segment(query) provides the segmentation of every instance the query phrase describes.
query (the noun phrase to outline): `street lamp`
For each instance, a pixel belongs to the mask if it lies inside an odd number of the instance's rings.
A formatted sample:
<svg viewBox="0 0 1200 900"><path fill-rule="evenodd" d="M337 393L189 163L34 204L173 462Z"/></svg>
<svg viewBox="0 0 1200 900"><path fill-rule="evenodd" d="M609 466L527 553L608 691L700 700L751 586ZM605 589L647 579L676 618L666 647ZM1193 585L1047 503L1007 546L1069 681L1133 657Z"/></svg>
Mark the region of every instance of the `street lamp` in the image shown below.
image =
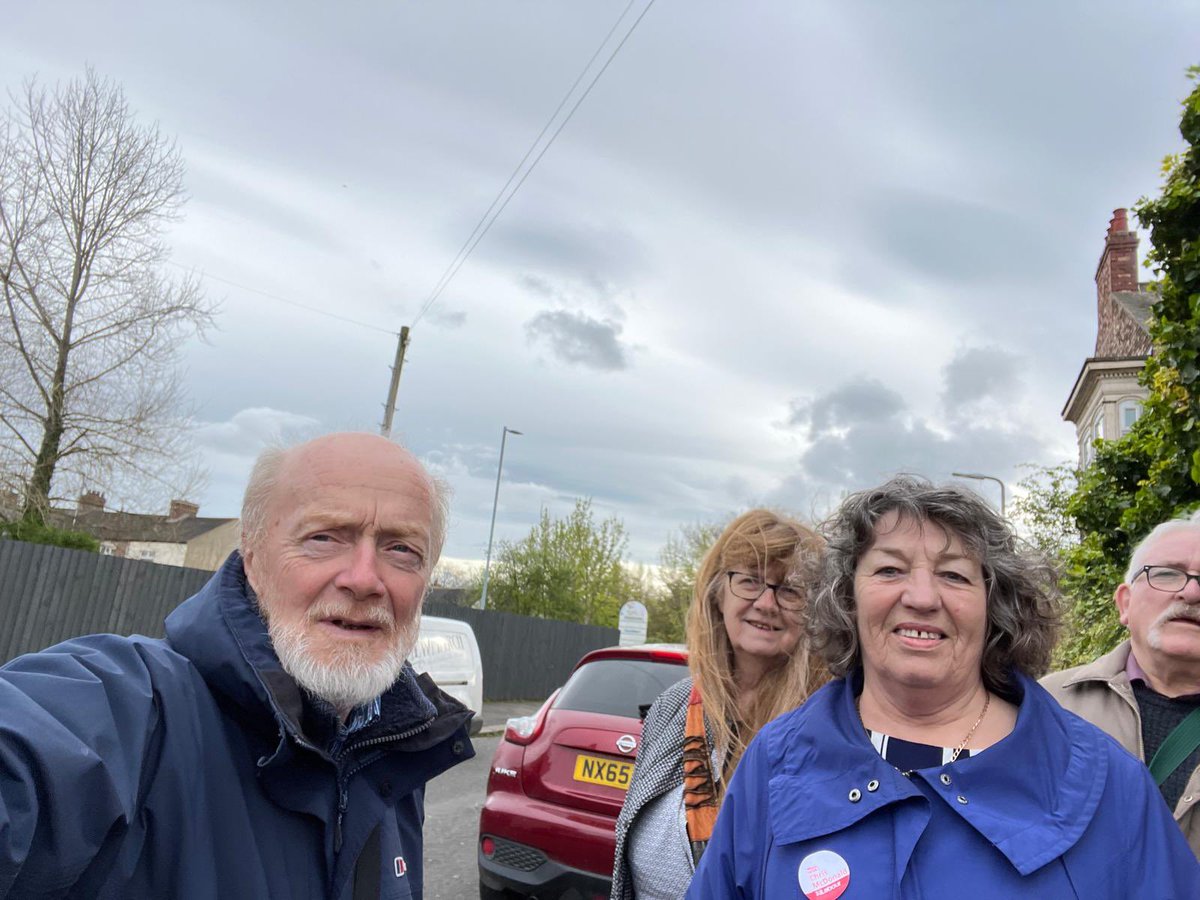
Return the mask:
<svg viewBox="0 0 1200 900"><path fill-rule="evenodd" d="M1006 498L1006 491L1004 482L1000 479L993 476L977 473L952 472L951 476L956 477L977 480L985 480L992 481L999 485L1000 493L1000 511L1002 516L1005 516Z"/></svg>
<svg viewBox="0 0 1200 900"><path fill-rule="evenodd" d="M506 440L508 433L522 436L523 432L504 426L502 430L502 437L492 513L480 604L480 609L486 609L491 557L496 516Z"/></svg>

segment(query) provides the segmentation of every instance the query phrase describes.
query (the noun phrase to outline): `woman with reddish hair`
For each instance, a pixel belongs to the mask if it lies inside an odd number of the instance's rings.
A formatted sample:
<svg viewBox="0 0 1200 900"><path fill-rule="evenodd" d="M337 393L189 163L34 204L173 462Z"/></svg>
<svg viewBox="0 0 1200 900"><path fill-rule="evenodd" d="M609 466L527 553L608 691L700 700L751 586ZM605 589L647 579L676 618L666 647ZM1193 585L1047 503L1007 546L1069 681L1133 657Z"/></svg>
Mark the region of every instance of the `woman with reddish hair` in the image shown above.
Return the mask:
<svg viewBox="0 0 1200 900"><path fill-rule="evenodd" d="M802 703L825 679L823 667L810 657L803 633L803 610L820 566L823 542L813 530L794 520L763 508L739 515L726 528L702 560L686 625L691 676L664 691L646 715L635 772L617 825L612 897L616 900L674 900L683 896L710 836L727 785L747 744L765 723Z"/></svg>

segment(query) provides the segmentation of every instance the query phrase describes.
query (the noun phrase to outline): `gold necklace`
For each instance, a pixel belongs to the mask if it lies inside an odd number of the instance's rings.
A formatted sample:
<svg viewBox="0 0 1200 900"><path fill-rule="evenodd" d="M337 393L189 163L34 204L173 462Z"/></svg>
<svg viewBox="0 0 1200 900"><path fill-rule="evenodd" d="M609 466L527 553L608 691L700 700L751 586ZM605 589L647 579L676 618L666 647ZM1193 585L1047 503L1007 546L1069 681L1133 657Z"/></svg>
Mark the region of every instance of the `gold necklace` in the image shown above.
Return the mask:
<svg viewBox="0 0 1200 900"><path fill-rule="evenodd" d="M990 692L985 692L985 705L979 716L958 745L954 750L947 764L955 762L968 743L988 712L991 697ZM862 726L869 736L870 732L863 720L861 713L861 693L855 700L856 709ZM901 770L897 768L898 772L907 777L911 776L913 770Z"/></svg>
<svg viewBox="0 0 1200 900"><path fill-rule="evenodd" d="M985 703L982 712L953 753L949 761L951 763L955 762L983 720L990 706L990 692L985 692Z"/></svg>

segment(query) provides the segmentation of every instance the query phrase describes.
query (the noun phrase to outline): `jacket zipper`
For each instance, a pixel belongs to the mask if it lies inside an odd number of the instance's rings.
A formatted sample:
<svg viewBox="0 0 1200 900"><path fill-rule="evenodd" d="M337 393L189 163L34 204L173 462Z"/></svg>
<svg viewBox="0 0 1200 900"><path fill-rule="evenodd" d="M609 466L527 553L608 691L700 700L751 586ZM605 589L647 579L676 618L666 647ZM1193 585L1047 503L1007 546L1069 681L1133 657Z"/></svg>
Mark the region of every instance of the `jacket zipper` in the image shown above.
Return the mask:
<svg viewBox="0 0 1200 900"><path fill-rule="evenodd" d="M342 828L344 814L347 808L348 802L348 790L339 784L339 793L337 813L335 822L334 839L334 845L335 853L340 853L343 841Z"/></svg>
<svg viewBox="0 0 1200 900"><path fill-rule="evenodd" d="M343 841L343 820L348 804L348 784L350 779L366 765L361 763L338 777L338 805L334 831L334 853L340 853ZM381 736L344 747L334 761L339 763L351 752L366 747L407 739L428 729L432 724L436 716L432 716L419 725L398 734Z"/></svg>

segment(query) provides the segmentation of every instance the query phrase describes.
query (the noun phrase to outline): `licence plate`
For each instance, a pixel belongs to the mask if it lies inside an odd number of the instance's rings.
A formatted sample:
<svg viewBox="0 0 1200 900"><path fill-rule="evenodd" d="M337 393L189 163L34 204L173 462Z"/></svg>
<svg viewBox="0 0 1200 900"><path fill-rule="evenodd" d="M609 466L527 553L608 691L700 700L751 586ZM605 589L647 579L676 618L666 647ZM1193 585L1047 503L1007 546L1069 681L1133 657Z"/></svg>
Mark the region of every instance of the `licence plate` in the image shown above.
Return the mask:
<svg viewBox="0 0 1200 900"><path fill-rule="evenodd" d="M632 776L633 766L632 762L616 761L580 754L576 760L573 777L577 781L598 784L624 790L628 788Z"/></svg>

